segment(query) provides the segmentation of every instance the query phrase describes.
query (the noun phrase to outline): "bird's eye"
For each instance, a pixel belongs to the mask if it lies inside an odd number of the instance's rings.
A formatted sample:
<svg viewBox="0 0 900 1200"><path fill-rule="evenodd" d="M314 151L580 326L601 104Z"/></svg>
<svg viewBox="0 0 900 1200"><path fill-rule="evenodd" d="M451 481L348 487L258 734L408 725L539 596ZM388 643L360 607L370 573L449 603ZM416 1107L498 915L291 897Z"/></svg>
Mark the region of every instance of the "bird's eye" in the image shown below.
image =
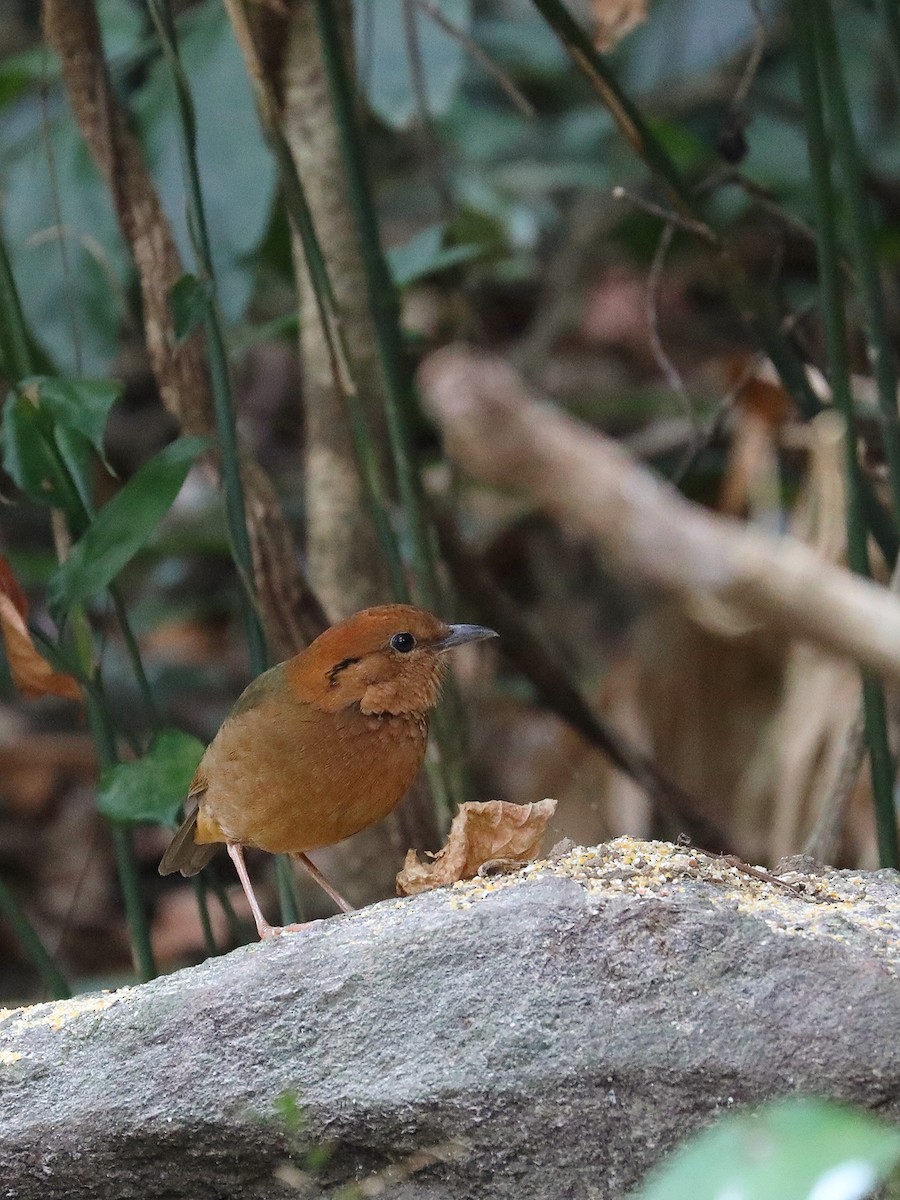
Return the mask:
<svg viewBox="0 0 900 1200"><path fill-rule="evenodd" d="M390 640L390 645L392 649L401 653L406 653L414 649L416 644L416 640L412 634L408 632L401 632L392 636Z"/></svg>

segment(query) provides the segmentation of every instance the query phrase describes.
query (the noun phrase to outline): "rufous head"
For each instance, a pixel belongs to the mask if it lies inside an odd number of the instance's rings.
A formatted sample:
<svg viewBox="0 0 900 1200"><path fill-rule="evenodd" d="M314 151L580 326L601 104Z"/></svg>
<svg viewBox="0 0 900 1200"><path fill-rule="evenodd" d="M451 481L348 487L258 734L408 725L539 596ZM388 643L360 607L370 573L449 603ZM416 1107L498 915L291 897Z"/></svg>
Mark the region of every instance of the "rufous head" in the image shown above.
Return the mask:
<svg viewBox="0 0 900 1200"><path fill-rule="evenodd" d="M394 604L365 609L327 630L288 664L288 675L292 689L302 699L330 712L356 706L365 714L424 714L437 703L447 664L446 652L459 645L498 636L493 630L478 625L448 624L431 614L412 605Z"/></svg>

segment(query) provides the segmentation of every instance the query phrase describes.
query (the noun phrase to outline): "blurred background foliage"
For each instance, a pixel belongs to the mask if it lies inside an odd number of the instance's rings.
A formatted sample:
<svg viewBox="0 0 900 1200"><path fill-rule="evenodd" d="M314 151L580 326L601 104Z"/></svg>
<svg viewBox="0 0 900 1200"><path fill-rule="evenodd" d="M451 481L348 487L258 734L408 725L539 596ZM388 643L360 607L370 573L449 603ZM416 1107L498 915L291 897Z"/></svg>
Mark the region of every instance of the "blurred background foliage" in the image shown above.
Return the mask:
<svg viewBox="0 0 900 1200"><path fill-rule="evenodd" d="M388 263L401 297L404 343L410 366L447 341L464 339L508 356L533 386L625 444L697 500L775 532L793 528L835 562L846 559L841 461L828 434L800 416L725 292L718 257L703 238L666 219L669 206L540 11L530 0L355 0L352 26L364 138ZM168 968L250 935L228 872L222 866L199 891L155 874L167 832L150 818L173 820L184 775L223 719L252 669L239 618L241 594L219 492L184 450L186 482L163 519L138 474L179 432L160 402L143 341L140 286L109 193L71 114L56 58L42 41L36 1L0 4L0 225L31 345L30 374L82 383L62 426L87 402L84 380L121 380L115 393L94 393L102 431L88 489L97 508L131 483L130 541L114 586L95 569L80 592L67 581L69 608L84 605L115 754L104 763L76 705L51 696L24 704L7 675L0 710L1 999L39 998L53 983L20 940L22 916L75 989L129 977L137 910L153 950L140 969ZM457 477L420 410L405 412L428 493L450 509L472 555L592 710L653 757L743 857L770 863L807 848L843 866L878 864L870 785L864 771L829 810L860 694L855 669L765 630L690 620L626 580L612 578L589 543L515 497L494 495ZM609 67L704 206L704 212L813 366L824 366L807 137L788 8L775 0L658 0L622 39L600 27L607 7L599 0L572 12L607 47ZM221 0L176 5L177 41L196 109L196 150L241 439L273 479L304 562L304 383L291 233L274 160L261 132L242 57ZM592 843L621 833L674 836L681 828L541 698L523 663L502 653L463 660L459 676L470 724L471 798L560 799L555 835ZM833 6L883 285L886 321L896 335L900 148L896 53L876 4L847 0ZM142 0L97 0L106 59L186 263L193 262L178 109L161 44ZM30 620L53 653L52 599L62 588L49 512L23 484L11 392L4 421L2 552L31 602ZM875 405L862 326L848 303L859 419L872 423ZM100 810L128 826L132 874L97 808L97 766L105 766ZM330 869L354 874L360 901L386 894L386 886L338 855ZM449 617L490 619L459 576ZM127 613L153 699L147 702L118 606ZM865 469L881 495L885 466L876 446ZM121 754L150 775L109 774ZM206 300L186 288L184 324ZM147 811L136 806L149 789L159 797ZM409 524L395 518L405 557ZM298 897L311 915L322 899ZM391 851L402 861L402 830Z"/></svg>

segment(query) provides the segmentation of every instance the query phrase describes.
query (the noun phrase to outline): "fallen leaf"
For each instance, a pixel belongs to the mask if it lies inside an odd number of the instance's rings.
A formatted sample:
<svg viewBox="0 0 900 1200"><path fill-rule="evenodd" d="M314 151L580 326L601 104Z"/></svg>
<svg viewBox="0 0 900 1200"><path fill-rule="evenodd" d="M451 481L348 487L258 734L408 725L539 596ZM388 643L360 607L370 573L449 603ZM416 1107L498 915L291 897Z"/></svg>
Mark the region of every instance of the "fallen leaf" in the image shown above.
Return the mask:
<svg viewBox="0 0 900 1200"><path fill-rule="evenodd" d="M777 430L787 422L795 411L794 400L768 364L755 368L751 357L746 353L727 355L722 363L729 390L733 392L736 409L749 414L755 414L773 430Z"/></svg>
<svg viewBox="0 0 900 1200"><path fill-rule="evenodd" d="M545 799L536 803L521 805L500 801L463 804L453 820L446 845L427 863L420 862L414 850L408 851L404 865L396 880L397 895L407 896L474 877L482 865L497 860L513 860L522 864L536 858L547 825L556 808L556 800Z"/></svg>
<svg viewBox="0 0 900 1200"><path fill-rule="evenodd" d="M0 555L0 619L8 666L15 685L24 696L31 698L53 695L80 701L83 697L81 686L73 676L56 670L36 649L27 626L28 602L6 559Z"/></svg>
<svg viewBox="0 0 900 1200"><path fill-rule="evenodd" d="M647 20L647 0L591 0L591 10L594 26L594 39L597 49L602 52L611 51L633 28Z"/></svg>

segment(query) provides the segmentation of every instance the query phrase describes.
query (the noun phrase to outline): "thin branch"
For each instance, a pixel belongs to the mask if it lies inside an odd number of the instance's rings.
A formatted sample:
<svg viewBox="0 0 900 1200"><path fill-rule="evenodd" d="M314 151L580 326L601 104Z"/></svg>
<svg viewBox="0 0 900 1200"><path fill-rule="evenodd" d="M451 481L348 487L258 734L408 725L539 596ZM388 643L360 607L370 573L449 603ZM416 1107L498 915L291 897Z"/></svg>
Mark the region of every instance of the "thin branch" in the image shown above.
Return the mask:
<svg viewBox="0 0 900 1200"><path fill-rule="evenodd" d="M872 232L858 185L856 149L835 48L831 43L831 13L815 0L791 0L790 8L796 44L817 224L821 302L831 384L836 406L845 419L844 449L847 496L847 555L853 571L864 577L871 575L865 524L860 503L861 468L858 459L858 441L850 380L844 300L838 248L838 210L831 169L831 150L825 119L826 98L831 111L845 181L850 183L852 226L875 354L880 401L886 413L890 411L884 388L892 386L892 412L896 414L896 379L884 327ZM862 689L865 733L871 768L880 860L883 866L900 868L900 852L894 796L895 770L888 738L886 701L881 681L862 671ZM896 520L900 510L900 441L895 428L884 430Z"/></svg>
<svg viewBox="0 0 900 1200"><path fill-rule="evenodd" d="M416 124L418 136L420 158L423 169L431 178L431 183L439 203L442 220L449 221L453 213L453 198L446 176L443 159L443 150L436 136L428 100L427 80L417 19L418 15L415 0L402 0L403 22L409 68L416 108Z"/></svg>
<svg viewBox="0 0 900 1200"><path fill-rule="evenodd" d="M712 245L718 246L718 237L707 224L682 211L667 209L618 184L612 190L612 198L619 200L625 199L647 213L658 218L666 224L674 226L701 237Z"/></svg>
<svg viewBox="0 0 900 1200"><path fill-rule="evenodd" d="M668 221L664 226L649 270L645 300L645 308L651 348L655 360L670 388L681 400L685 415L693 432L687 454L692 454L694 446L701 435L701 431L695 405L684 383L683 379L663 345L659 330L658 315L658 297L665 261L674 233L674 225Z"/></svg>
<svg viewBox="0 0 900 1200"><path fill-rule="evenodd" d="M494 80L525 118L532 119L537 115L535 108L524 95L512 79L484 50L475 40L446 17L438 5L431 0L413 0L413 3L451 37L459 43L488 75Z"/></svg>
<svg viewBox="0 0 900 1200"><path fill-rule="evenodd" d="M749 5L755 21L756 29L753 46L731 103L731 108L734 113L743 109L765 52L768 36L768 30L759 0L749 0Z"/></svg>
<svg viewBox="0 0 900 1200"><path fill-rule="evenodd" d="M457 464L485 482L527 490L542 506L590 531L610 562L674 598L688 610L698 597L731 606L743 615L857 661L870 670L900 680L900 602L884 588L824 562L802 542L790 537L776 538L718 516L690 502L630 458L615 442L527 395L520 380L504 361L452 346L431 356L419 371L420 384L430 412L444 431L447 451Z"/></svg>

